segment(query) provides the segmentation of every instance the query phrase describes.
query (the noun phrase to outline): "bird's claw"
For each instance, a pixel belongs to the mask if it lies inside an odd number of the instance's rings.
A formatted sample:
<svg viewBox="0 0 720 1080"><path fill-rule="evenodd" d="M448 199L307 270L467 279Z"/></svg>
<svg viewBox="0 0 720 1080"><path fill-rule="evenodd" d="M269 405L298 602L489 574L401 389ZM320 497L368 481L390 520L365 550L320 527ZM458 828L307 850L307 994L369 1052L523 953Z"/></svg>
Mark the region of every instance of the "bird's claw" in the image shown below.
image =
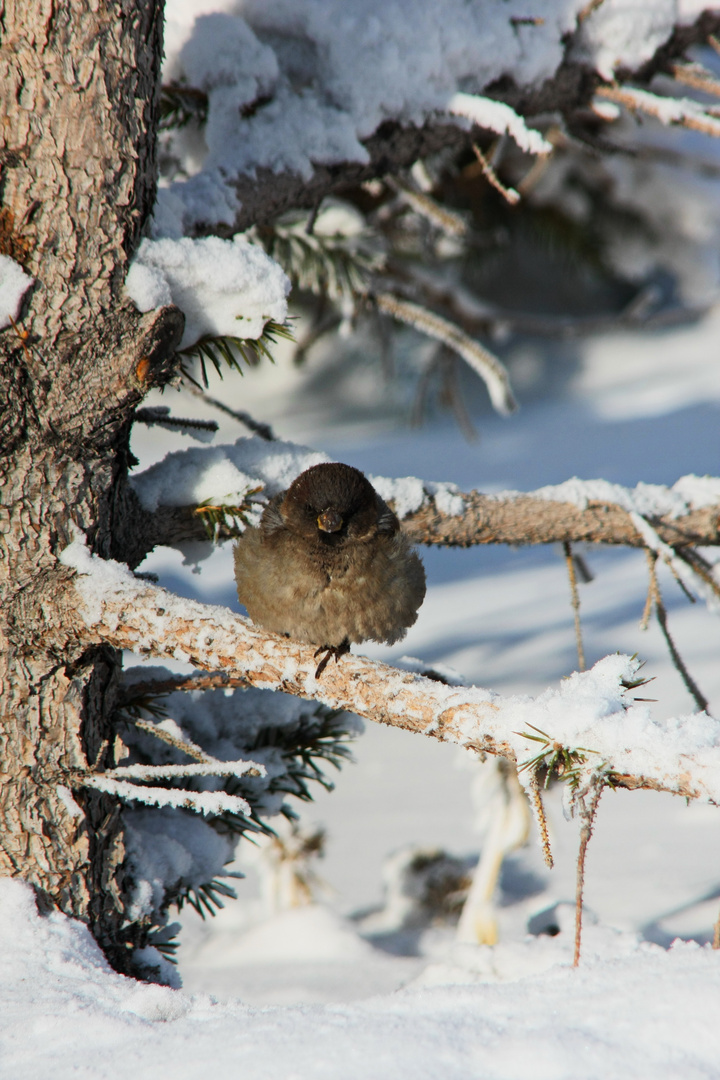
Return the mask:
<svg viewBox="0 0 720 1080"><path fill-rule="evenodd" d="M316 657L324 653L316 669L315 678L319 678L325 669L330 659L334 656L336 663L339 662L340 657L350 651L349 641L345 640L338 646L322 646L317 649L314 655Z"/></svg>

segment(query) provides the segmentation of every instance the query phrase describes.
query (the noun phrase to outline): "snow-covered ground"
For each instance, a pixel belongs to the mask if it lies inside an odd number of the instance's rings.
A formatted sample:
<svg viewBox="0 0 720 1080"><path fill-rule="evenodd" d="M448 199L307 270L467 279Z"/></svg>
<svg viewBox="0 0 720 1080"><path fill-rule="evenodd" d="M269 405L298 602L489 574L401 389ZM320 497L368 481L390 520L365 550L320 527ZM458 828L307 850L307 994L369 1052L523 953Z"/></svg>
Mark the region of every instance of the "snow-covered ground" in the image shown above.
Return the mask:
<svg viewBox="0 0 720 1080"><path fill-rule="evenodd" d="M556 868L546 870L535 839L506 860L498 898L499 943L495 947L459 945L446 925L382 935L383 866L401 848L440 848L459 857L478 852L470 792L477 766L465 752L405 733L369 725L333 791L301 809L304 824L322 823L328 833L326 858L317 864L316 904L268 916L252 847L240 860L249 876L238 884L239 899L207 923L184 910L179 961L184 991L137 984L109 971L85 929L58 915L40 920L23 885L0 882L0 1042L4 1075L23 1080L39 1077L190 1078L211 1069L246 1078L445 1078L710 1077L719 1075L720 954L707 947L720 905L720 831L716 809L649 792L606 792L588 855L583 959L577 971L570 966L578 823L564 821L557 793L549 792L548 811ZM365 372L361 404L376 393L385 403L371 422L341 402L329 421L327 401L311 390L324 371L321 351L300 374L282 359L222 385L222 397L274 424L277 432L373 473L453 481L463 489L531 489L576 475L625 483L671 483L684 473L716 473L720 446L720 369L716 357L718 314L701 325L643 337L614 334L580 345L560 395L535 394L512 420L483 415L480 441L469 445L443 416L414 432L404 426L393 396ZM430 589L417 624L400 646L364 648L368 655L394 660L406 655L452 666L467 679L506 693L541 691L575 669L575 643L564 562L556 550L424 551ZM695 708L668 660L658 629L638 630L646 589L643 556L637 552L586 551L596 580L580 587L587 662L617 650L643 656L657 715L683 714ZM720 621L700 604L690 605L669 576L662 581L673 633L694 676L715 710L720 708ZM146 561L169 588L236 607L228 546L190 570L178 553L161 550ZM187 439L140 428L133 444L144 466ZM203 414L197 400L163 397L177 415ZM230 441L244 432L220 416L219 441Z"/></svg>

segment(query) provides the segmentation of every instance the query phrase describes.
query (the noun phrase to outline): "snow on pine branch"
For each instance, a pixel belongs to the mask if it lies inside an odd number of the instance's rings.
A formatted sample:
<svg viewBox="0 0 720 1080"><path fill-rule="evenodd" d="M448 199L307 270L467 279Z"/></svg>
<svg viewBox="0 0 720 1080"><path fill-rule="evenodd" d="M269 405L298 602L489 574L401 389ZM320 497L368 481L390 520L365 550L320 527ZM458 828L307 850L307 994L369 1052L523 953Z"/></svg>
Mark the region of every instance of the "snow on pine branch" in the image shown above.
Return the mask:
<svg viewBox="0 0 720 1080"><path fill-rule="evenodd" d="M456 484L424 481L416 477L369 477L381 497L391 504L410 535L418 542L454 546L493 543L528 544L581 541L648 546L672 564L681 576L706 596L709 586L695 577L684 562L680 566L673 545L713 545L719 542L717 508L720 504L720 478L687 475L670 487L643 483L631 489L603 480L570 480L532 492L461 493ZM295 444L244 436L232 444L174 452L130 480L143 508L154 514L164 507L241 506L246 522L257 523L266 500L286 488L307 467L328 460L326 455ZM173 534L177 522L162 537L163 544L206 535L200 520Z"/></svg>
<svg viewBox="0 0 720 1080"><path fill-rule="evenodd" d="M292 443L276 440L271 442L255 437L241 437L235 443L173 452L143 472L131 478L131 484L143 507L152 513L162 506L197 506L211 501L219 505L236 504L248 500L248 520L257 522L267 500L287 488L300 473L311 466L330 460L326 454ZM414 477L392 480L387 478L370 476L370 480L384 499L392 501L400 518L419 508L431 497L446 514L462 514L463 504L455 484L424 482Z"/></svg>
<svg viewBox="0 0 720 1080"><path fill-rule="evenodd" d="M145 312L169 304L177 305L185 315L185 329L179 348L189 348L204 336L258 339L268 321L283 323L287 315L287 298L291 285L283 270L257 245L238 235L230 240L210 237L195 240L187 238L143 241L132 263L126 279L126 291L141 312Z"/></svg>
<svg viewBox="0 0 720 1080"><path fill-rule="evenodd" d="M265 170L267 175L294 174L308 183L317 167L370 161L366 142L386 121L421 128L430 120L455 116L463 127L469 119L494 131L510 133L524 149L537 153L547 149L541 134L532 131L508 106L482 97L485 88L504 79L530 90L553 78L566 60L582 63L611 79L616 68L637 70L670 38L677 23L691 21L699 12L670 0L606 0L588 13L587 0L509 0L505 3L488 0L336 0L246 0L240 9L196 16L198 6L189 0L170 0L166 6L166 59L163 80L176 89L190 88L203 104L205 155L199 159L197 132L180 129L167 133L178 171L159 195L155 213L155 235L176 238L198 227L233 226L241 207L235 182Z"/></svg>
<svg viewBox="0 0 720 1080"><path fill-rule="evenodd" d="M169 779L176 779L200 776L209 777L219 777L253 775L264 775L265 767L261 764L250 761L239 760L235 761L208 761L190 765L174 764L155 765L137 764L122 766L105 771L102 775L114 779L152 780L156 778Z"/></svg>
<svg viewBox="0 0 720 1080"><path fill-rule="evenodd" d="M317 680L314 647L262 631L226 608L208 606L184 599L135 578L125 566L90 555L82 540L75 540L63 553L61 562L76 569L73 603L85 623L88 643L102 642L141 654L191 661L194 666L244 680L247 684L321 701L329 707L489 753L500 754L521 765L537 756L537 731L578 756L579 781L599 776L616 786L655 788L720 804L720 721L702 713L656 721L647 705L632 700L639 664L635 659L618 655L605 658L589 671L576 674L537 697L506 697L478 687L446 686L412 672L400 671L352 654L329 666ZM108 778L109 785L122 783Z"/></svg>

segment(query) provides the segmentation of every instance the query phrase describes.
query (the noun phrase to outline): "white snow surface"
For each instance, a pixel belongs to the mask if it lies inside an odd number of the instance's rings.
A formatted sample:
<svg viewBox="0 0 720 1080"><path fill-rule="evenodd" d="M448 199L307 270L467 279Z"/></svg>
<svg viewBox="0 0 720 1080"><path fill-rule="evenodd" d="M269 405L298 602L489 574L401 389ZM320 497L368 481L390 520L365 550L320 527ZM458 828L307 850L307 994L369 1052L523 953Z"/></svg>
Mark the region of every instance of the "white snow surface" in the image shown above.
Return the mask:
<svg viewBox="0 0 720 1080"><path fill-rule="evenodd" d="M141 984L112 972L85 927L59 914L40 917L30 887L5 879L0 884L0 1007L4 1016L0 1041L4 1071L15 1080L90 1078L100 1080L152 1080L168 1074L176 1080L195 1080L212 1060L214 1069L250 1080L274 1080L277 1076L319 1080L341 1076L350 1080L392 1080L399 1075L434 1080L441 1073L446 1080L538 1078L599 1080L609 1075L660 1080L697 1080L715 1075L720 1043L716 1017L720 972L717 952L682 942L669 952L627 934L587 927L585 961L578 971L569 966L567 933L524 941L506 956L504 967L517 977L500 982L483 960L492 950L481 951L468 963L460 950L449 963L429 969L420 985L359 1003L255 1008L155 985ZM312 909L303 909L295 920L295 929L308 943L318 922ZM495 955L496 970L504 966L501 949Z"/></svg>
<svg viewBox="0 0 720 1080"><path fill-rule="evenodd" d="M127 275L126 290L141 312L145 312L167 304L176 304L185 314L185 330L179 347L185 348L196 343L202 336L228 336L242 338L259 338L268 319L282 324L287 316L287 296L291 284L280 267L262 249L241 236L235 236L231 241L216 237L143 240Z"/></svg>
<svg viewBox="0 0 720 1080"><path fill-rule="evenodd" d="M20 265L7 255L0 255L0 330L10 326L12 321L17 320L23 296L34 280L31 276L26 273Z"/></svg>
<svg viewBox="0 0 720 1080"><path fill-rule="evenodd" d="M671 487L640 482L632 489L602 479L584 480L573 477L558 485L549 485L532 492L533 496L550 501L568 502L583 510L593 501L616 504L629 512L633 512L644 517L679 517L691 511L720 503L720 477L698 476L691 474L680 478ZM504 493L494 493L496 498L502 498Z"/></svg>

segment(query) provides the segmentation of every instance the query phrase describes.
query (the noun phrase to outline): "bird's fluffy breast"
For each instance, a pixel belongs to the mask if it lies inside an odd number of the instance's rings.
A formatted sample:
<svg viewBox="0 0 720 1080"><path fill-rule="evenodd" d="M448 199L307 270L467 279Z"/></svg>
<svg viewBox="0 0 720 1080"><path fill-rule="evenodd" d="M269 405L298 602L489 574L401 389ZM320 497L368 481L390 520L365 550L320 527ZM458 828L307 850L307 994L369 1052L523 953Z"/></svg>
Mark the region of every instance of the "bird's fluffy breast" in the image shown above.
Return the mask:
<svg viewBox="0 0 720 1080"><path fill-rule="evenodd" d="M240 601L245 605L252 620L270 630L323 646L339 646L343 641L360 642L368 639L391 643L400 639L415 621L425 593L425 576L422 563L402 533L375 536L368 543L350 543L330 553L306 542L286 528L265 535L261 528L248 528L235 546L235 573Z"/></svg>

